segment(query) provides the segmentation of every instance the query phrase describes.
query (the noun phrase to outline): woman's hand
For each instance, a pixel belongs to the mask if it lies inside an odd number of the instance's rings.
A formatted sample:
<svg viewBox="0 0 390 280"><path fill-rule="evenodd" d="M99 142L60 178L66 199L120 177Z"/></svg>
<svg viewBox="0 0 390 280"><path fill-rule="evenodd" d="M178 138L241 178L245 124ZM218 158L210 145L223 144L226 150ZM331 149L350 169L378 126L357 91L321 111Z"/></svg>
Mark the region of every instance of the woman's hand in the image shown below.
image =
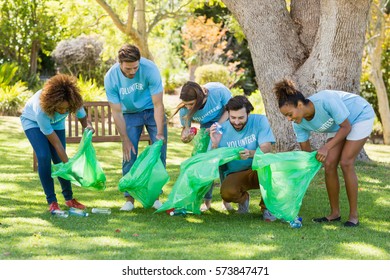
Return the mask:
<svg viewBox="0 0 390 280"><path fill-rule="evenodd" d="M93 135L95 133L95 131L92 125L90 124L88 124L85 128L85 130L91 130Z"/></svg>
<svg viewBox="0 0 390 280"><path fill-rule="evenodd" d="M191 142L194 137L194 134L190 133L190 128L183 128L181 135L181 139L183 143L187 143Z"/></svg>
<svg viewBox="0 0 390 280"><path fill-rule="evenodd" d="M328 149L325 144L324 146L322 146L319 150L318 148L316 158L319 162L323 162L325 161L329 150Z"/></svg>

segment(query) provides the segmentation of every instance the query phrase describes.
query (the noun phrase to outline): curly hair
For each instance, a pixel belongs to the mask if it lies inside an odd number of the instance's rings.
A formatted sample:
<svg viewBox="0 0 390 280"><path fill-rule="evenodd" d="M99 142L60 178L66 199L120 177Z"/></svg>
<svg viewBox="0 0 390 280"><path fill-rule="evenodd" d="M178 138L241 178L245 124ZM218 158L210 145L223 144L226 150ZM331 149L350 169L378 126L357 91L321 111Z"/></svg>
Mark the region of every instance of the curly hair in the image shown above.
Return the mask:
<svg viewBox="0 0 390 280"><path fill-rule="evenodd" d="M183 86L181 90L180 97L181 100L186 102L196 100L196 102L193 107L187 114L184 118L184 119L188 120L187 121L191 120L192 116L202 107L204 98L206 97L205 92L207 90L206 88L202 88L198 83L190 81L187 81ZM175 115L180 109L185 107L185 103L180 103L177 107L171 118ZM187 125L188 122L186 122L186 127Z"/></svg>
<svg viewBox="0 0 390 280"><path fill-rule="evenodd" d="M287 79L283 79L283 80L275 84L273 91L276 95L278 100L279 109L285 105L290 105L288 104L294 105L295 108L300 100L303 104L307 104L310 100L306 99L300 91L296 89L296 87L293 81Z"/></svg>
<svg viewBox="0 0 390 280"><path fill-rule="evenodd" d="M52 116L55 114L56 110L61 103L65 101L69 103L68 111L71 113L75 113L79 108L83 106L83 101L77 82L76 78L68 75L63 74L59 74L49 79L44 85L40 97L40 105L42 109L47 115Z"/></svg>

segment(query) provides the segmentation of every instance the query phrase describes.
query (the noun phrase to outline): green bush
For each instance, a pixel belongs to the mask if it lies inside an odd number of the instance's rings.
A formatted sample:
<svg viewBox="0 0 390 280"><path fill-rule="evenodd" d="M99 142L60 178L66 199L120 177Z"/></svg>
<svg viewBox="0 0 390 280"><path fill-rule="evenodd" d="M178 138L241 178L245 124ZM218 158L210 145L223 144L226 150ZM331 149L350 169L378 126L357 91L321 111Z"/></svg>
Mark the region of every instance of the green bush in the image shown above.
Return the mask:
<svg viewBox="0 0 390 280"><path fill-rule="evenodd" d="M18 70L18 66L14 63L5 63L1 65L0 66L0 88L4 88L4 87L12 85L16 83L17 79L16 74Z"/></svg>
<svg viewBox="0 0 390 280"><path fill-rule="evenodd" d="M105 90L103 87L99 87L98 85L94 79L88 80L84 80L82 76L80 75L78 79L78 85L81 91L81 95L82 95L84 101L102 101L106 100Z"/></svg>
<svg viewBox="0 0 390 280"><path fill-rule="evenodd" d="M23 108L28 99L32 94L32 92L28 90L27 86L24 82L18 81L14 85L4 86L0 86L0 115L15 116L20 115Z"/></svg>
<svg viewBox="0 0 390 280"><path fill-rule="evenodd" d="M265 114L265 109L261 94L260 95L260 91L257 89L249 96L247 96L248 100L250 101L254 108L253 114ZM242 95L244 95L244 91L242 88L234 87L236 88L231 88L230 91L231 91L233 96Z"/></svg>
<svg viewBox="0 0 390 280"><path fill-rule="evenodd" d="M209 82L219 82L223 84L228 87L229 87L231 81L230 80L230 73L227 67L222 65L214 64L207 64L209 65L205 65L198 67L195 71L195 80L198 84L203 85Z"/></svg>
<svg viewBox="0 0 390 280"><path fill-rule="evenodd" d="M176 70L172 70L167 68L162 71L162 76L164 83L164 93L169 94L175 94L175 90L181 87L188 79L188 75L181 73Z"/></svg>
<svg viewBox="0 0 390 280"><path fill-rule="evenodd" d="M250 102L251 102L254 107L254 111L251 113L258 114L265 114L265 108L261 94L259 90L257 88L248 98Z"/></svg>
<svg viewBox="0 0 390 280"><path fill-rule="evenodd" d="M0 66L0 115L15 116L20 115L22 109L24 105L28 99L32 94L27 87L25 82L19 81L19 77L17 76L18 68L17 64L11 63L5 63Z"/></svg>

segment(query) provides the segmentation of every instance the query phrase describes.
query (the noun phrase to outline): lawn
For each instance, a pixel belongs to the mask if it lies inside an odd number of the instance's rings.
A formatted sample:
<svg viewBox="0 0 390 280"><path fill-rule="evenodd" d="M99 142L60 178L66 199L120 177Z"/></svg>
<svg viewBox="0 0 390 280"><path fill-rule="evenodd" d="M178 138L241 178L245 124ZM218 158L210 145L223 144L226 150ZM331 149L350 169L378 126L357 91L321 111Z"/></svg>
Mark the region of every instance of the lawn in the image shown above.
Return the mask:
<svg viewBox="0 0 390 280"><path fill-rule="evenodd" d="M118 211L124 200L117 186L121 173L121 143L99 143L94 146L107 178L107 189L101 192L87 190L74 186L74 196L90 209L94 207L107 207L112 209L111 215L92 214L88 217L77 217L71 216L66 219L51 216L47 210L47 206L37 173L32 171L32 150L20 126L19 119L14 117L0 117L0 239L0 260L136 260L333 260L390 260L390 181L389 176L390 146L366 144L366 151L373 160L369 163L358 162L360 224L359 228L343 228L342 223L313 224L311 218L327 214L328 202L324 181L324 173L321 169L312 182L304 198L300 213L303 219L303 228L293 230L288 224L278 221L271 223L262 221L259 207L260 191L251 190L250 214L242 215L222 211L218 187L214 189L213 209L205 214L171 217L165 213L154 214L152 209L144 209L138 202L134 211L126 213ZM165 201L179 173L180 163L190 156L191 145L179 142L179 128L170 128L169 132L167 169L171 179L165 187L161 200ZM347 198L342 184L341 201L343 222L348 217ZM65 208L58 181L55 184L60 207ZM68 146L68 154L72 157L77 145Z"/></svg>

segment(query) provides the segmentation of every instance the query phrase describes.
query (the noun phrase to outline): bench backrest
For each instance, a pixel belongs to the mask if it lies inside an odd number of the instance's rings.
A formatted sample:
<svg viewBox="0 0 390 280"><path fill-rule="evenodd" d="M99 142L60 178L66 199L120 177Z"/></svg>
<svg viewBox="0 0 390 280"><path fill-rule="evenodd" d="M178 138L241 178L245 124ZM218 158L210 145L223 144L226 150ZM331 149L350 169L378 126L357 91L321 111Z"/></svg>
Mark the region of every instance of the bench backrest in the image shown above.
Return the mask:
<svg viewBox="0 0 390 280"><path fill-rule="evenodd" d="M95 130L92 139L93 142L120 142L121 140L118 132L116 129L114 121L112 117L111 109L107 101L95 101L93 102L85 102L84 107L87 113L88 118L91 122ZM69 114L69 115L66 121L67 123L67 129L66 131L67 135L66 139L67 143L79 143L81 139L82 135L82 128L77 118L74 114Z"/></svg>

